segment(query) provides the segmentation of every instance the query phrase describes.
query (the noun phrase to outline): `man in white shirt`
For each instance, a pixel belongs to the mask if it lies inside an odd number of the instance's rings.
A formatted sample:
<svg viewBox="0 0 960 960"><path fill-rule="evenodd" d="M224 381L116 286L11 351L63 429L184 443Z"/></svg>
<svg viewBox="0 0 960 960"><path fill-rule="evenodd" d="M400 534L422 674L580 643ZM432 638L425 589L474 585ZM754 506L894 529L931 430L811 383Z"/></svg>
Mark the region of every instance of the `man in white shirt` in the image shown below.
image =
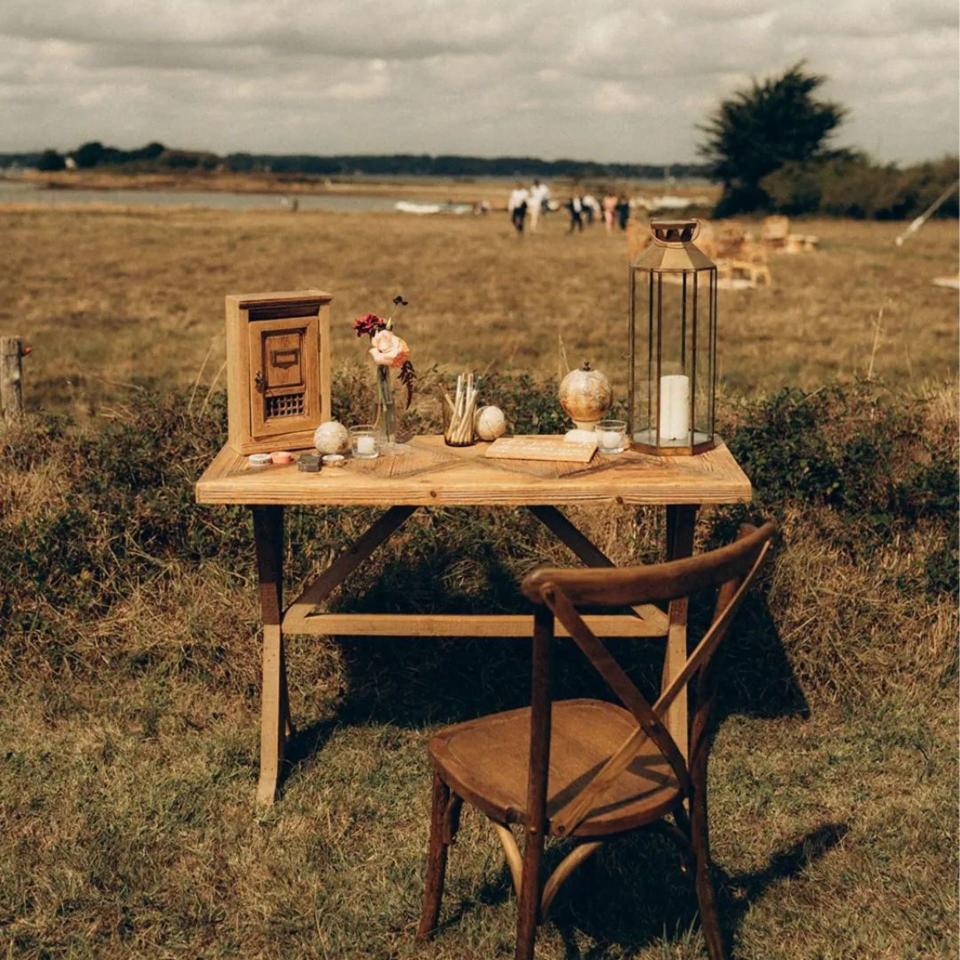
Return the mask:
<svg viewBox="0 0 960 960"><path fill-rule="evenodd" d="M518 234L522 234L528 205L529 191L518 182L515 188L511 193L508 202L508 211L510 215L512 223Z"/></svg>
<svg viewBox="0 0 960 960"><path fill-rule="evenodd" d="M593 195L588 193L582 196L582 203L584 212L587 218L587 224L592 225L595 216L599 217L601 210L599 202Z"/></svg>
<svg viewBox="0 0 960 960"><path fill-rule="evenodd" d="M531 232L535 232L537 228L540 215L543 210L544 204L549 200L550 194L549 187L536 178L530 191L529 207L530 215L530 228Z"/></svg>

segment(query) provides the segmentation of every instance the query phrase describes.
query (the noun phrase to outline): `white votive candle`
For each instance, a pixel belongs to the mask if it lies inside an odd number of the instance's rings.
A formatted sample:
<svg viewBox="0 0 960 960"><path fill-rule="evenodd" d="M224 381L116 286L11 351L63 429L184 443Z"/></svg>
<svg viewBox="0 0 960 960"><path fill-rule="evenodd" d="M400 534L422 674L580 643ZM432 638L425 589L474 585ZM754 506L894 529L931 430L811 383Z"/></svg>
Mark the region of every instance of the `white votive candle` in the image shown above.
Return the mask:
<svg viewBox="0 0 960 960"><path fill-rule="evenodd" d="M375 453L376 449L376 439L372 436L358 436L356 440L357 449L357 453L363 455L369 455Z"/></svg>
<svg viewBox="0 0 960 960"><path fill-rule="evenodd" d="M688 439L690 423L689 417L690 387L689 377L680 374L662 376L660 380L659 413L659 432L661 440L671 440Z"/></svg>
<svg viewBox="0 0 960 960"><path fill-rule="evenodd" d="M621 444L621 435L619 431L611 430L605 430L600 432L600 441L602 449L607 450L617 450Z"/></svg>

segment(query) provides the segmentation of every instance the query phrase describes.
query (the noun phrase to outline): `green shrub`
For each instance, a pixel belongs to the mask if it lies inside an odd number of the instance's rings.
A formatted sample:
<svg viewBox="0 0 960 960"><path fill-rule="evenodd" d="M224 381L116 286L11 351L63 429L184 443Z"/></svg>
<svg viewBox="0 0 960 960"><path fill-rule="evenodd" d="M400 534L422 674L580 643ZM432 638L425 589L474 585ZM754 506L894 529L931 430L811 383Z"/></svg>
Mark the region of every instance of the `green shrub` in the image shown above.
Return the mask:
<svg viewBox="0 0 960 960"><path fill-rule="evenodd" d="M947 188L957 180L957 159L948 157L902 169L892 164L880 165L861 154L842 154L806 163L788 163L764 178L761 185L769 200L769 209L791 215L812 214L816 213L862 219L902 219L917 217ZM937 212L938 216L958 216L958 200L955 194L944 202Z"/></svg>
<svg viewBox="0 0 960 960"><path fill-rule="evenodd" d="M788 388L746 407L727 443L753 481L760 503L781 509L789 503L830 505L849 519L873 523L880 516L900 525L925 517L947 520L957 513L957 453L948 428L932 434L925 426L923 401L893 400L870 382L847 386L833 385L811 392Z"/></svg>

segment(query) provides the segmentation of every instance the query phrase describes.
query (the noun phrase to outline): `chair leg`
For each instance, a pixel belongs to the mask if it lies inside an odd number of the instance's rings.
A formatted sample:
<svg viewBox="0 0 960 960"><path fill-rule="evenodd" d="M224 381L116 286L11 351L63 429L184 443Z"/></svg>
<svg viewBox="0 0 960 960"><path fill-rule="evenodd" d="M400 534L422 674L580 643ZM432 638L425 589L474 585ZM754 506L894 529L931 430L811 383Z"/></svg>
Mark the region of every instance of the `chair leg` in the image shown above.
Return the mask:
<svg viewBox="0 0 960 960"><path fill-rule="evenodd" d="M452 839L447 828L447 814L452 791L435 771L433 781L430 833L423 903L416 939L425 940L431 936L436 927L439 916L444 886L448 847Z"/></svg>
<svg viewBox="0 0 960 960"><path fill-rule="evenodd" d="M696 893L699 907L702 929L710 960L726 960L726 951L720 926L715 892L711 877L711 863L709 849L709 836L707 812L706 785L704 776L702 782L695 787L691 801L691 844L694 861Z"/></svg>
<svg viewBox="0 0 960 960"><path fill-rule="evenodd" d="M541 865L544 846L544 837L541 831L534 832L527 831L524 851L521 890L518 906L518 921L515 960L533 960L537 925L539 918L542 892L541 887Z"/></svg>

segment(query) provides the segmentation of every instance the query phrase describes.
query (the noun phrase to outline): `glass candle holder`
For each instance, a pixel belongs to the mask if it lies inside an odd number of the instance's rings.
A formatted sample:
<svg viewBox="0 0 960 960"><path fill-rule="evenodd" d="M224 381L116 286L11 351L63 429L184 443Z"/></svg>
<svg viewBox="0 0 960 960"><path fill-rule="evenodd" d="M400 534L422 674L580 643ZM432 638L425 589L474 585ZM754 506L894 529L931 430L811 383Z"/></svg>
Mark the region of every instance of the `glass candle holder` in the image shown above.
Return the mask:
<svg viewBox="0 0 960 960"><path fill-rule="evenodd" d="M356 459L376 459L379 455L379 439L376 430L373 425L358 425L349 427L352 454Z"/></svg>
<svg viewBox="0 0 960 960"><path fill-rule="evenodd" d="M626 422L622 420L602 420L596 424L595 428L598 444L598 450L603 454L617 454L625 451L627 447L626 440Z"/></svg>

